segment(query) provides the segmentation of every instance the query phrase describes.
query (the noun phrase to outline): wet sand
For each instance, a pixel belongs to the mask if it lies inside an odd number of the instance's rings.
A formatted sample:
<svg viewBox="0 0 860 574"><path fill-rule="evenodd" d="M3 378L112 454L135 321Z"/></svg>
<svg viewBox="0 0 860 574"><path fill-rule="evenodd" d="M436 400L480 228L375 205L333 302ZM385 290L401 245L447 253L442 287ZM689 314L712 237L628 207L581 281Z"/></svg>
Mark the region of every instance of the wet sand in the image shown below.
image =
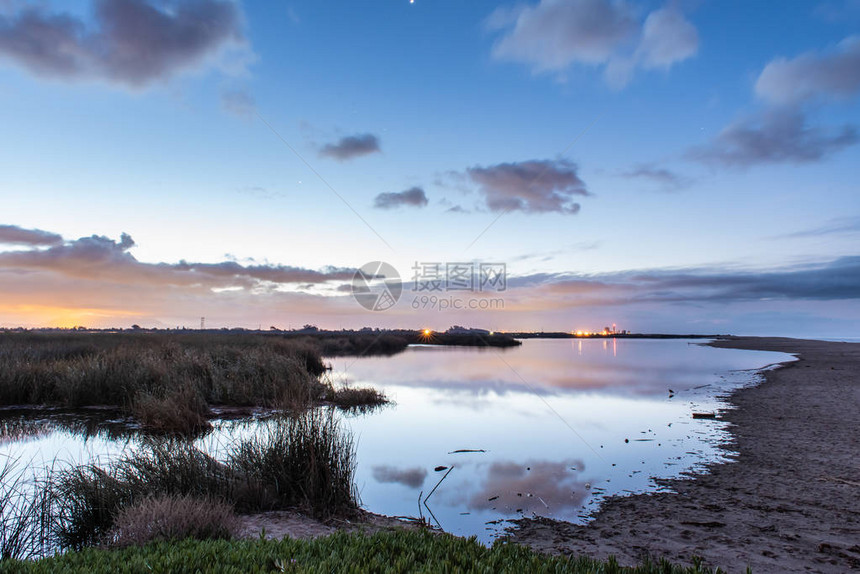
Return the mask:
<svg viewBox="0 0 860 574"><path fill-rule="evenodd" d="M614 554L622 564L633 564L648 556L688 564L693 555L703 558L707 565L731 572L743 572L749 565L754 572L837 572L860 571L860 344L774 338L726 338L711 343L717 347L797 353L799 360L767 372L761 385L736 390L727 399L734 407L721 413L720 418L731 423L728 449L738 454L732 462L710 465L708 473L678 480L660 481L674 491L607 499L589 524L582 526L545 519L522 519L512 531L509 539L548 553L582 554L601 559Z"/></svg>

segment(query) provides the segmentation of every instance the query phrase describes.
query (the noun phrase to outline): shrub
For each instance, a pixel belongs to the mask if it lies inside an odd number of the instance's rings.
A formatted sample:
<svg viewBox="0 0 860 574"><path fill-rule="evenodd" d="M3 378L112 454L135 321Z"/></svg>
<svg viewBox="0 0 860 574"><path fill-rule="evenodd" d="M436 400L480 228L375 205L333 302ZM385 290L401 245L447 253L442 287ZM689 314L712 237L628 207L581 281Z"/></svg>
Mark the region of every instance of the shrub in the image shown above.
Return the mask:
<svg viewBox="0 0 860 574"><path fill-rule="evenodd" d="M192 538L199 540L212 539L232 539L239 529L239 522L230 505L220 501L197 498L190 496L159 496L145 499L134 505L122 509L117 515L112 528L102 543L107 546L114 547L141 546L152 542L178 540Z"/></svg>

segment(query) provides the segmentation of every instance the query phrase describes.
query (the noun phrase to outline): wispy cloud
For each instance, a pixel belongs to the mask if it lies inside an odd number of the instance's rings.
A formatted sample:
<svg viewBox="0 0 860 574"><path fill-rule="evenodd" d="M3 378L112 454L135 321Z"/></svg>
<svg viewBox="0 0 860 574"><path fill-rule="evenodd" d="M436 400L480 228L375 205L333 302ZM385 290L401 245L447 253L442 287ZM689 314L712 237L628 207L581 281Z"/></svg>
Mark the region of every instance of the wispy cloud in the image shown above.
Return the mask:
<svg viewBox="0 0 860 574"><path fill-rule="evenodd" d="M0 57L40 76L64 80L96 79L135 88L144 87L167 79L182 71L213 63L216 56L228 50L249 52L242 30L242 19L237 3L224 0L201 0L174 2L168 6L144 0L96 0L94 4L94 26L90 27L82 20L70 14L47 11L38 6L26 6L13 15L0 15Z"/></svg>
<svg viewBox="0 0 860 574"><path fill-rule="evenodd" d="M225 111L234 115L245 118L253 117L256 112L256 102L253 96L247 90L241 89L225 89L221 91L220 98L221 108Z"/></svg>
<svg viewBox="0 0 860 574"><path fill-rule="evenodd" d="M643 179L660 185L662 189L672 191L681 189L690 185L691 181L690 179L666 168L659 167L654 164L647 163L637 165L630 169L621 173L621 176L630 179Z"/></svg>
<svg viewBox="0 0 860 574"><path fill-rule="evenodd" d="M823 225L778 236L778 238L789 238L814 237L838 234L855 233L860 233L860 216L855 217L844 217L836 218Z"/></svg>
<svg viewBox="0 0 860 574"><path fill-rule="evenodd" d="M392 209L402 207L414 207L421 208L428 205L428 199L424 190L420 187L414 187L400 192L393 192L381 193L377 195L374 201L374 207L380 209Z"/></svg>
<svg viewBox="0 0 860 574"><path fill-rule="evenodd" d="M369 133L343 137L334 143L324 145L319 151L319 155L323 157L328 157L340 161L344 161L372 154L381 152L381 149L378 137Z"/></svg>

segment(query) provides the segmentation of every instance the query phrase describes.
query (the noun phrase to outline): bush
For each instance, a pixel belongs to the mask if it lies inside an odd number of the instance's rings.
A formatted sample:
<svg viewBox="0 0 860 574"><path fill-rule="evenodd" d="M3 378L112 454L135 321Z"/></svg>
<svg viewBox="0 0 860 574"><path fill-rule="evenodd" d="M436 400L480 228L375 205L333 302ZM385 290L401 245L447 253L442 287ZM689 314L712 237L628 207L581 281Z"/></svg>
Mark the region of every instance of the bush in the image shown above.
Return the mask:
<svg viewBox="0 0 860 574"><path fill-rule="evenodd" d="M223 502L186 496L160 496L146 499L134 505L121 510L114 521L114 525L103 542L106 546L120 548L130 546L142 546L151 542L180 540L191 537L198 540L215 539L232 539L239 529L239 522L230 505Z"/></svg>

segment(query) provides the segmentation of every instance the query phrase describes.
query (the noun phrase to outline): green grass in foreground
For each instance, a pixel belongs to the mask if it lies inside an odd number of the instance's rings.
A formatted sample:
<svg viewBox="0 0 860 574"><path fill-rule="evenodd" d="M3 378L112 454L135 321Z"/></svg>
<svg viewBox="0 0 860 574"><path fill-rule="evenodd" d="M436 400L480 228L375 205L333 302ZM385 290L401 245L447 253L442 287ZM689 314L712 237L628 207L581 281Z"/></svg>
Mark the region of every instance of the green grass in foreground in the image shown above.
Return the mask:
<svg viewBox="0 0 860 574"><path fill-rule="evenodd" d="M88 574L153 572L157 573L204 572L226 573L265 572L476 572L556 573L699 574L707 571L696 567L684 568L665 563L643 564L635 568L622 568L611 562L545 556L514 544L500 544L488 549L473 540L421 531L398 530L370 535L337 533L331 536L308 541L297 540L201 541L186 540L174 543L163 543L115 551L99 549L90 549L32 562L0 561L0 573L41 573L84 572Z"/></svg>

